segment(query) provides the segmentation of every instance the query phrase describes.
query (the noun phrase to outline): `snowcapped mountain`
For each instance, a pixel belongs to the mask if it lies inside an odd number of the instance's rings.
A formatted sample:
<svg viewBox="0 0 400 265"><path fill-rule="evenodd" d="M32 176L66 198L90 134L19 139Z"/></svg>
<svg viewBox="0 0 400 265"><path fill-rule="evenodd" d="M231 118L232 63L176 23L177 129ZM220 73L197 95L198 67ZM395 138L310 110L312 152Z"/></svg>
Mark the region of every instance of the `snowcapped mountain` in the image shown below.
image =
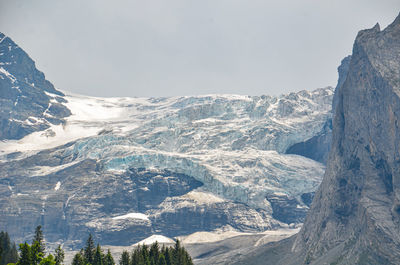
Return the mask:
<svg viewBox="0 0 400 265"><path fill-rule="evenodd" d="M0 144L0 225L18 239L28 238L37 224L43 224L49 242L61 241L73 247L79 246L82 235L90 231L104 244L126 245L135 243L154 234L160 234L170 237L224 228L244 232L260 232L272 229L293 227L303 221L313 195L321 180L324 170L323 164L304 156L286 153L294 146L330 133L329 128L333 91L331 87L288 94L277 97L265 96L213 95L166 98L99 98L68 94L54 89L27 59L27 72L39 73L42 83L25 78L20 72L22 67L5 67L14 54L23 53L19 48L11 48L7 57L0 57L1 67L0 79L1 99L8 104L1 104L2 122L0 129L3 139ZM324 154L327 143L313 146ZM22 129L15 131L7 130L7 123ZM19 106L26 109L37 108L34 113L24 111ZM15 90L20 94L12 97L7 95ZM29 93L37 94L37 97L28 97ZM301 149L297 148L297 154L303 154ZM3 41L13 42L3 36ZM54 107L59 111L51 112Z"/></svg>

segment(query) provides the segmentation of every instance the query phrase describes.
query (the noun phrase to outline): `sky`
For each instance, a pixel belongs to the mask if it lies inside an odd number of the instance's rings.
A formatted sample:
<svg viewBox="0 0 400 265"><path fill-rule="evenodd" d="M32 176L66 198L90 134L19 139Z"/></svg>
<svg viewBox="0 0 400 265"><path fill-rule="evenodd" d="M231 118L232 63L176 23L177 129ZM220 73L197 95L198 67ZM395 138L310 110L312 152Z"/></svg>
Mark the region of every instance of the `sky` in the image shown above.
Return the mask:
<svg viewBox="0 0 400 265"><path fill-rule="evenodd" d="M337 81L337 68L342 58L351 53L353 42L359 30L372 27L378 22L383 28L393 21L400 11L400 0L394 0L231 0L67 0L0 0L0 31L9 36L35 60L37 66L57 88L67 92L95 96L110 96L151 97L214 94L275 95L306 89L310 90L321 87L335 86Z"/></svg>

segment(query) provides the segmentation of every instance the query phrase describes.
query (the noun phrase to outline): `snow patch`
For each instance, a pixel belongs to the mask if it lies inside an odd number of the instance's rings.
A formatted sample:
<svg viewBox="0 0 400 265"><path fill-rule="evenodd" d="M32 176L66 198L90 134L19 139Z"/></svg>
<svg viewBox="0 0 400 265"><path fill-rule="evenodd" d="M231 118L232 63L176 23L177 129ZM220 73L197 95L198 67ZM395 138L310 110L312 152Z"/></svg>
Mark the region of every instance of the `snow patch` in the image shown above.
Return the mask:
<svg viewBox="0 0 400 265"><path fill-rule="evenodd" d="M174 244L175 242L174 240L165 236L161 235L153 235L149 237L133 245L133 246L140 245L150 245L156 242L157 242L160 244Z"/></svg>
<svg viewBox="0 0 400 265"><path fill-rule="evenodd" d="M122 220L131 218L134 219L139 219L147 221L149 221L149 220L148 216L142 213L128 213L128 214L115 217L111 218L114 220Z"/></svg>
<svg viewBox="0 0 400 265"><path fill-rule="evenodd" d="M49 167L51 166L37 166L32 168L28 168L27 170L31 176L43 176L51 174L67 168L76 164L80 162L81 161L72 161L74 162L64 164L59 166Z"/></svg>
<svg viewBox="0 0 400 265"><path fill-rule="evenodd" d="M8 77L12 82L13 84L16 80L16 78L6 70L2 67L0 67L0 73L2 73Z"/></svg>

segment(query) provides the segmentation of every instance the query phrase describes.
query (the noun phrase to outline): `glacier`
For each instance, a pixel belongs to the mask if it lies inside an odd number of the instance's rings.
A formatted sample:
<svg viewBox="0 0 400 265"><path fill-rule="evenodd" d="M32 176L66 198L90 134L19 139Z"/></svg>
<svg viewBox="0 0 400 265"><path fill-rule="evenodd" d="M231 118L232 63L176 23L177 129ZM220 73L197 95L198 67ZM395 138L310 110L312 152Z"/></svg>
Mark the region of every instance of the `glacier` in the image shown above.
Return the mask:
<svg viewBox="0 0 400 265"><path fill-rule="evenodd" d="M0 171L6 177L3 181L9 195L6 204L15 205L0 212L6 223L12 222L16 211L20 213L35 211L35 205L25 209L25 200L40 201L40 222L52 223L58 214L68 230L63 229L64 239L72 247L76 247L76 236L87 230L91 231L106 243L113 244L121 240L127 244L132 244L156 233L171 237L224 228L240 232L262 232L273 229L297 228L301 223L309 206L304 196L311 196L320 184L325 168L323 164L303 156L285 153L290 146L307 140L319 134L331 118L332 87L277 96L212 95L163 98L99 98L65 93L63 104L71 113L62 124L50 124L49 128L29 134L21 139L0 141L0 163L4 165ZM23 186L27 179L41 183L46 180L48 184L33 184L31 189ZM139 213L147 218L123 218L128 213ZM51 102L61 96L46 92ZM55 239L59 224L49 230ZM176 225L171 230L171 223L181 219L187 221ZM167 189L157 197L153 195L156 189ZM16 238L25 238L21 232ZM52 211L54 218L47 216ZM100 189L104 185L110 185L105 189ZM59 211L56 205L63 205Z"/></svg>

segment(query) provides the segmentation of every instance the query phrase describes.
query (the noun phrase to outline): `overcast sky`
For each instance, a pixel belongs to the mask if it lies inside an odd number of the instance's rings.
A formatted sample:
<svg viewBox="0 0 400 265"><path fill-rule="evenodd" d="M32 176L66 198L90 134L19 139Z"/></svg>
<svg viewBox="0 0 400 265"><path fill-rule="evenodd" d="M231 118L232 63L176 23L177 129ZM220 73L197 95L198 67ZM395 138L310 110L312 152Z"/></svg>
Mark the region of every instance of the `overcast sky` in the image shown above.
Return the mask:
<svg viewBox="0 0 400 265"><path fill-rule="evenodd" d="M343 57L350 54L355 36L360 29L369 28L379 21L382 29L395 19L400 10L400 0L273 0L93 0L0 0L0 31L9 36L36 61L37 66L56 87L65 91L96 96L144 96L148 97L226 93L255 95L268 94L278 94L294 91L337 85L337 67Z"/></svg>

